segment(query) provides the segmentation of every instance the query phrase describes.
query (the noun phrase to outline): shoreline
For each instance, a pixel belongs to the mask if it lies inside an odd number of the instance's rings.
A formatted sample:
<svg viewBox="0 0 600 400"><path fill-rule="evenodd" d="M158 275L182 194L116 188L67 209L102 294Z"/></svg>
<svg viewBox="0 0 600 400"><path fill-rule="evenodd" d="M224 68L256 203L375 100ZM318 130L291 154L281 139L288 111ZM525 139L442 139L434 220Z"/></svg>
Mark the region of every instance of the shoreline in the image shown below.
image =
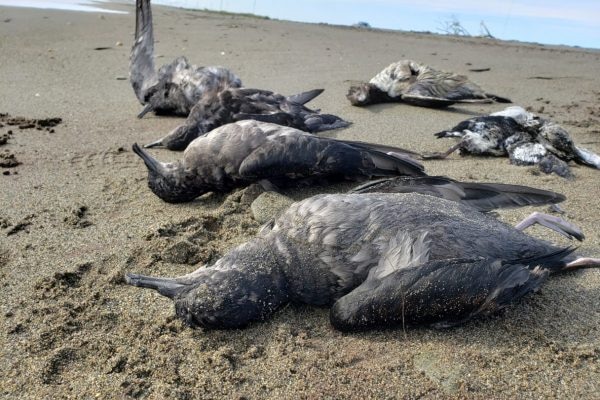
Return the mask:
<svg viewBox="0 0 600 400"><path fill-rule="evenodd" d="M311 25L321 25L336 28L380 32L387 32L399 34L429 35L461 40L488 40L492 42L499 42L503 45L513 44L517 46L529 46L549 48L555 50L570 50L577 51L596 52L600 53L600 48L592 48L574 45L558 44L548 44L537 42L522 41L514 39L504 39L479 35L455 35L439 33L431 31L423 31L373 27L362 27L324 22L311 22L281 19L258 14L208 9L209 8L198 9L159 4L154 4L152 8L161 7L167 9L179 10L183 12L198 12L236 18L251 18L277 21L287 23L295 23ZM31 8L43 10L52 10L70 12L110 13L123 11L116 10L97 8L90 10L55 8L44 8L32 6L14 5L6 5L0 4L0 8ZM107 8L111 6L124 7L131 6L132 4L111 0L97 3L92 2L91 4L105 4Z"/></svg>

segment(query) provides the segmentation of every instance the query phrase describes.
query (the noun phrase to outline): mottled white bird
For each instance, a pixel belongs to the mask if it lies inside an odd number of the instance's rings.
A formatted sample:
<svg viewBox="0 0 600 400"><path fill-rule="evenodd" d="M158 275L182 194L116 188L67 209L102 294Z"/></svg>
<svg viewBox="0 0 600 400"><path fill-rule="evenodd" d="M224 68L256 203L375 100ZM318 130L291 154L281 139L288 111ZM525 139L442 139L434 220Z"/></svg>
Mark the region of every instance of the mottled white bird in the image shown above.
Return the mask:
<svg viewBox="0 0 600 400"><path fill-rule="evenodd" d="M347 97L352 105L359 106L385 102L402 102L419 106L439 108L446 107L455 103L486 103L497 102L510 103L510 100L484 91L476 84L472 82L465 76L456 74L451 72L439 71L427 65L418 63L412 60L402 60L391 64L380 72L368 82L350 88Z"/></svg>
<svg viewBox="0 0 600 400"><path fill-rule="evenodd" d="M541 118L518 106L511 106L502 111L483 116L472 118L461 122L453 128L434 134L439 138L455 137L461 140L446 152L428 156L432 158L444 158L457 150L462 154L502 156L509 156L511 164L520 165L538 165L543 172L548 173L553 172L562 177L571 178L572 173L567 163L571 161L600 169L600 156L588 150L575 145L568 132L559 125L549 120Z"/></svg>

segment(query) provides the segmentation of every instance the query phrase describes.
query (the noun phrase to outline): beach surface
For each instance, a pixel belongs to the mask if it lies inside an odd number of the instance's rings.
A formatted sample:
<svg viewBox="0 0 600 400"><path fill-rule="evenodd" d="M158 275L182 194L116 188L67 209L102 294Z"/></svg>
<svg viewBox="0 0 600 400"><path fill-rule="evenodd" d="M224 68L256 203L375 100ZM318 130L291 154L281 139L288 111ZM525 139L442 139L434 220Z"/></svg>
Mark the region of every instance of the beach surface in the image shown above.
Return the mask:
<svg viewBox="0 0 600 400"><path fill-rule="evenodd" d="M41 398L149 398L154 399L257 398L597 398L600 391L600 270L583 270L554 277L537 293L527 297L497 316L451 329L394 329L354 334L341 334L330 327L327 309L288 305L270 320L241 330L205 331L188 328L175 316L172 301L153 292L124 285L125 272L162 276L178 276L215 260L230 248L254 236L260 225L250 213L251 190L240 190L228 195L206 195L188 204L165 204L148 189L146 167L130 148L134 142L149 143L184 121L180 118L155 117L135 118L140 108L127 77L135 18L133 5L115 5L130 14L101 14L0 7L0 114L0 157L0 285L0 397L10 399ZM315 25L222 14L154 7L157 66L185 54L194 65L226 65L241 77L245 85L289 94L322 87L326 91L309 105L353 122L349 129L327 132L326 136L394 145L421 152L446 150L454 141L434 139L433 134L469 117L503 109L502 105L458 105L442 111L392 103L365 108L352 107L344 97L350 84L369 79L392 61L408 58L468 76L488 91L501 95L565 126L578 144L600 154L600 52L481 39ZM510 166L508 159L452 156L449 160L425 162L426 172L463 180L523 184L565 193L564 218L580 226L587 238L578 247L581 254L600 257L600 171L573 164L575 181L538 173L538 168ZM514 225L536 208L500 211L500 219ZM570 242L548 230L533 227L531 234L566 246ZM162 161L177 160L182 154L160 149L152 152ZM288 195L298 200L324 189L289 191Z"/></svg>

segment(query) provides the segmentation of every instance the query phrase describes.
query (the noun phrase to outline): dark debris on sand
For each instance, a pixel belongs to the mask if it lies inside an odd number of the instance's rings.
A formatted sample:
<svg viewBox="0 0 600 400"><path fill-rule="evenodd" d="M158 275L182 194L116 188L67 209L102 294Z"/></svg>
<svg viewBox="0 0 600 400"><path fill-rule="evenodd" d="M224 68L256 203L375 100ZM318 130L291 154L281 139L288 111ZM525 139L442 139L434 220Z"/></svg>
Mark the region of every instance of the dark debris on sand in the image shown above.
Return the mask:
<svg viewBox="0 0 600 400"><path fill-rule="evenodd" d="M0 153L0 167L5 168L13 168L21 164L16 158L14 154L10 152L6 151Z"/></svg>
<svg viewBox="0 0 600 400"><path fill-rule="evenodd" d="M84 205L78 205L71 209L68 213L63 219L66 224L71 226L75 228L84 228L92 225L92 222L87 219L88 207Z"/></svg>
<svg viewBox="0 0 600 400"><path fill-rule="evenodd" d="M51 133L55 132L54 128L62 122L62 118L55 117L40 119L33 119L22 117L13 117L6 113L0 113L0 130L7 128L16 127L21 130L28 129L34 129ZM6 151L0 154L0 168L13 168L21 164L13 153ZM0 146L6 145L12 137L14 133L13 129L8 129L5 131L0 131ZM2 175L10 175L10 171L3 171Z"/></svg>
<svg viewBox="0 0 600 400"><path fill-rule="evenodd" d="M0 222L0 227L5 227L10 228L6 232L6 236L10 236L18 233L22 231L26 231L28 227L32 224L32 221L36 214L30 214L14 225L10 226L8 220L4 219Z"/></svg>
<svg viewBox="0 0 600 400"><path fill-rule="evenodd" d="M62 122L62 118L56 117L40 119L32 119L24 117L12 117L7 113L0 113L0 127L3 127L4 125L11 126L15 126L21 129L30 129L45 130L51 133L54 133L54 127L55 127Z"/></svg>

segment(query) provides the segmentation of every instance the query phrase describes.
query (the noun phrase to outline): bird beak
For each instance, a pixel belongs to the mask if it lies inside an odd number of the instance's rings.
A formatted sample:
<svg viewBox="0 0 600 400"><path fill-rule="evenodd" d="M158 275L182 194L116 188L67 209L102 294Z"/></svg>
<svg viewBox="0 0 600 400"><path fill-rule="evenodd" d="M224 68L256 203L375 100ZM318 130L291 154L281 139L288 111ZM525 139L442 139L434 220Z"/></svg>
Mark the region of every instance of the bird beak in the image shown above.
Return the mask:
<svg viewBox="0 0 600 400"><path fill-rule="evenodd" d="M143 146L145 147L143 148L163 147L164 147L164 144L162 142L163 139L159 139L159 140L152 142Z"/></svg>
<svg viewBox="0 0 600 400"><path fill-rule="evenodd" d="M143 159L148 169L162 175L164 168L161 162L160 162L155 159L148 153L144 150L136 143L132 147L132 149L139 157Z"/></svg>
<svg viewBox="0 0 600 400"><path fill-rule="evenodd" d="M157 291L162 295L173 299L181 290L187 286L187 285L176 282L174 279L166 278L160 278L134 274L126 274L125 279L126 283L133 286L153 289Z"/></svg>
<svg viewBox="0 0 600 400"><path fill-rule="evenodd" d="M144 108L137 116L137 118L142 118L149 112L153 110L153 107L149 102Z"/></svg>

